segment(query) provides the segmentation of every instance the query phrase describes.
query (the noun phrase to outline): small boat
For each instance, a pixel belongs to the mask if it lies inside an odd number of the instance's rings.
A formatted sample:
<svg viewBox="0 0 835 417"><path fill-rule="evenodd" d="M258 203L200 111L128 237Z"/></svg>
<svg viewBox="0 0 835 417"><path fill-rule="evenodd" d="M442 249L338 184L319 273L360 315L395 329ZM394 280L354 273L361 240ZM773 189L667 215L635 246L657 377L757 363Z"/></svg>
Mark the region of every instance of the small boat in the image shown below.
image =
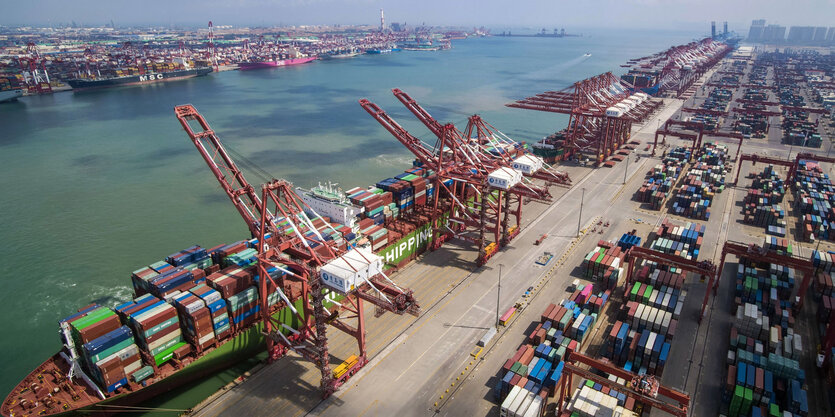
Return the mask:
<svg viewBox="0 0 835 417"><path fill-rule="evenodd" d="M584 54L584 57L591 57L592 55L591 53L588 53Z"/></svg>

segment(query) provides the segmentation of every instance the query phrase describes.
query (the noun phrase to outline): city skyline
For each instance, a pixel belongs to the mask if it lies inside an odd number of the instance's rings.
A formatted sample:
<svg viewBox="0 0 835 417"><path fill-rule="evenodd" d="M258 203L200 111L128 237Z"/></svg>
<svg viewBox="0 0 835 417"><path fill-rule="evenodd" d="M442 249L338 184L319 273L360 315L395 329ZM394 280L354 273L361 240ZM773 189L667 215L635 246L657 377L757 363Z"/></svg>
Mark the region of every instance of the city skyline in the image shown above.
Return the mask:
<svg viewBox="0 0 835 417"><path fill-rule="evenodd" d="M835 0L812 0L789 2L774 0L757 1L747 0L727 2L711 0L697 2L649 0L601 0L592 6L587 4L534 0L511 6L497 0L473 1L450 3L437 0L418 2L367 0L294 0L278 2L263 0L217 0L170 2L151 0L127 4L97 0L78 0L71 2L56 0L34 0L29 2L7 4L0 24L8 26L56 26L73 22L89 26L109 24L112 20L118 26L163 26L174 25L199 27L212 20L218 25L253 26L343 25L376 25L379 21L379 8L385 8L387 22L405 22L410 25L473 26L514 26L579 28L584 27L683 29L700 29L711 21L728 22L731 29L741 33L746 31L752 19L763 19L786 26L799 25L830 26L827 17L835 15Z"/></svg>

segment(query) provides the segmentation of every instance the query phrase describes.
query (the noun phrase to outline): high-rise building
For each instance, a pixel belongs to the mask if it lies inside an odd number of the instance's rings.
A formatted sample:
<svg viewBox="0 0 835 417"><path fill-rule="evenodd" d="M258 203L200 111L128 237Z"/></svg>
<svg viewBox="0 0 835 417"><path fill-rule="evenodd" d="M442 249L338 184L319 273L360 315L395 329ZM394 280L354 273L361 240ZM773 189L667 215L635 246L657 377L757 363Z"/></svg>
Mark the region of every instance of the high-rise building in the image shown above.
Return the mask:
<svg viewBox="0 0 835 417"><path fill-rule="evenodd" d="M826 38L826 40L831 42L834 41L835 41L835 27L829 27L828 30Z"/></svg>
<svg viewBox="0 0 835 417"><path fill-rule="evenodd" d="M760 41L764 42L781 43L785 40L786 32L786 27L773 24L769 24L763 29L763 33L760 39Z"/></svg>
<svg viewBox="0 0 835 417"><path fill-rule="evenodd" d="M765 19L760 19L758 20L753 20L751 26L749 30L748 39L750 41L760 41L763 35L763 31L765 27L765 23L766 23Z"/></svg>
<svg viewBox="0 0 835 417"><path fill-rule="evenodd" d="M816 27L815 30L813 37L813 41L817 43L822 43L826 41L827 29L826 27Z"/></svg>
<svg viewBox="0 0 835 417"><path fill-rule="evenodd" d="M789 30L787 41L792 43L796 43L811 42L814 38L815 27L809 26L792 26Z"/></svg>
<svg viewBox="0 0 835 417"><path fill-rule="evenodd" d="M728 23L729 22L725 21L723 23L723 33L726 37L728 34Z"/></svg>
<svg viewBox="0 0 835 417"><path fill-rule="evenodd" d="M715 38L716 36L716 23L715 21L711 21L711 38Z"/></svg>

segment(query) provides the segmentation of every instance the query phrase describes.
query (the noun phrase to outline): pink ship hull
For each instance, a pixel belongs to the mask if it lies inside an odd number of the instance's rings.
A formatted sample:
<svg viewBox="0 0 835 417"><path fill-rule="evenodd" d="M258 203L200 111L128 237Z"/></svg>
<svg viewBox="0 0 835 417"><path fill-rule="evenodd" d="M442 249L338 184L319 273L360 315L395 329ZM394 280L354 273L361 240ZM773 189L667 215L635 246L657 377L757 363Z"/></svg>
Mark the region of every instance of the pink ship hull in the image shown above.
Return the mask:
<svg viewBox="0 0 835 417"><path fill-rule="evenodd" d="M239 64L239 70L248 70L268 68L272 68L284 66L298 65L310 62L316 59L315 57L308 57L304 58L299 58L279 60L256 62L243 62Z"/></svg>

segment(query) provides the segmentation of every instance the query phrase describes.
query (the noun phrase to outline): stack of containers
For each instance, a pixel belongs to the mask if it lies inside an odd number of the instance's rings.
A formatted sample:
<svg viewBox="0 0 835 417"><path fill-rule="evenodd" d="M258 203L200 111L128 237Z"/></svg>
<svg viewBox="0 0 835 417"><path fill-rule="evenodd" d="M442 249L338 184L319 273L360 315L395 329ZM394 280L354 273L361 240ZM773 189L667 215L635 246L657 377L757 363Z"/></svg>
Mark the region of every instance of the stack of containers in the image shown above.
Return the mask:
<svg viewBox="0 0 835 417"><path fill-rule="evenodd" d="M213 330L217 340L223 340L231 334L231 326L226 302L219 292L203 284L202 284L190 290L191 293L202 299L208 309L211 316Z"/></svg>
<svg viewBox="0 0 835 417"><path fill-rule="evenodd" d="M219 292L226 301L229 320L233 330L246 327L257 319L260 308L257 290L254 286L254 271L250 268L240 268L232 266L224 269L207 277L207 285Z"/></svg>
<svg viewBox="0 0 835 417"><path fill-rule="evenodd" d="M609 242L600 241L597 247L586 255L583 262L583 271L586 278L592 280L600 281L603 287L607 289L611 289L617 286L619 280L623 275L623 269L625 254L625 250L619 245L614 245Z"/></svg>
<svg viewBox="0 0 835 417"><path fill-rule="evenodd" d="M239 252L234 253L224 258L223 259L223 266L233 266L244 267L244 268L255 265L257 262L257 250L253 248L247 248Z"/></svg>
<svg viewBox="0 0 835 417"><path fill-rule="evenodd" d="M414 203L414 191L411 184L398 178L389 178L376 184L377 188L390 192L392 195L393 201L401 214L403 213L412 211ZM400 174L405 177L413 174Z"/></svg>
<svg viewBox="0 0 835 417"><path fill-rule="evenodd" d="M694 260L698 258L699 252L706 229L705 225L688 222L681 226L675 224L665 218L659 227L656 232L657 239L651 243L650 247L654 250L670 254L675 254L684 258Z"/></svg>
<svg viewBox="0 0 835 417"><path fill-rule="evenodd" d="M677 190L671 212L675 214L693 218L708 220L710 215L709 207L712 203L714 195L721 192L724 188L724 181L727 171L725 164L727 157L727 147L720 144L707 143L700 149L697 162L688 171L683 183Z"/></svg>
<svg viewBox="0 0 835 417"><path fill-rule="evenodd" d="M639 415L630 410L634 405L634 400L623 393L617 391L590 380L587 380L575 390L567 407L571 412L571 416L586 417L611 416L634 417Z"/></svg>
<svg viewBox="0 0 835 417"><path fill-rule="evenodd" d="M201 269L188 270L183 267L174 267L166 263L167 267L160 267L157 263L148 268L144 268L134 272L132 275L132 281L137 295L150 293L160 298L164 298L169 294L179 291L183 291L187 290L205 279L205 272Z"/></svg>
<svg viewBox="0 0 835 417"><path fill-rule="evenodd" d="M220 245L213 248L207 251L208 255L212 258L214 265L222 265L225 258L235 253L242 251L248 247L247 241L244 240L225 245Z"/></svg>
<svg viewBox="0 0 835 417"><path fill-rule="evenodd" d="M802 221L804 237L812 242L816 238L820 239L835 240L835 228L833 224L835 220L835 209L832 204L835 200L835 190L827 174L824 174L819 165L815 162L800 160L793 185L795 192L795 209L803 215Z"/></svg>
<svg viewBox="0 0 835 417"><path fill-rule="evenodd" d="M764 242L763 246L766 250L775 252L778 254L791 256L793 252L793 245L787 239L770 236L764 237Z"/></svg>
<svg viewBox="0 0 835 417"><path fill-rule="evenodd" d="M121 325L119 318L113 310L96 305L91 305L64 319L59 322L64 338L65 345L72 348L82 367L98 384L105 392L110 393L128 383L126 376L138 371L142 366L139 353L130 330Z"/></svg>
<svg viewBox="0 0 835 417"><path fill-rule="evenodd" d="M176 267L182 267L188 270L199 269L203 269L209 267L212 263L212 261L208 254L207 250L197 245L193 246L173 254L165 258L166 262Z"/></svg>
<svg viewBox="0 0 835 417"><path fill-rule="evenodd" d="M635 230L631 231L633 232L628 233L624 233L619 240L617 244L623 251L627 251L629 249L634 246L640 246L641 237L637 236Z"/></svg>
<svg viewBox="0 0 835 417"><path fill-rule="evenodd" d="M147 294L132 301L116 307L116 309L126 322L133 330L137 344L144 361L155 368L160 366L174 357L174 352L180 349L189 350L184 340L180 326L180 320L176 309L170 304L150 294Z"/></svg>
<svg viewBox="0 0 835 417"><path fill-rule="evenodd" d="M212 316L203 299L189 292L184 292L173 296L172 300L174 305L178 311L184 338L198 354L211 347L216 345L216 341L213 325Z"/></svg>
<svg viewBox="0 0 835 417"><path fill-rule="evenodd" d="M793 270L782 266L757 264L743 258L738 267L736 281L736 311L730 332L730 346L727 356L728 367L723 392L723 401L727 406L727 416L780 415L785 412L808 416L808 404L805 391L801 388L805 383L805 372L801 370L797 359L803 350L803 341L799 334L794 333L790 298L794 285Z"/></svg>
<svg viewBox="0 0 835 417"><path fill-rule="evenodd" d="M636 199L641 202L649 203L652 209L659 211L681 173L686 162L690 160L691 154L687 148L679 147L672 150L663 160L661 164L657 165L648 173L648 177L636 193Z"/></svg>
<svg viewBox="0 0 835 417"><path fill-rule="evenodd" d="M761 173L756 174L747 194L743 200L743 211L745 223L765 227L768 233L781 237L785 237L785 212L778 204L782 202L786 187L770 164Z"/></svg>
<svg viewBox="0 0 835 417"><path fill-rule="evenodd" d="M392 218L396 218L399 213L392 212L391 209L393 202L391 193L378 188L373 188L366 190L356 188L348 191L349 200L354 204L363 207L365 217L372 219L375 223L380 224L384 223L386 217Z"/></svg>
<svg viewBox="0 0 835 417"><path fill-rule="evenodd" d="M127 376L138 371L143 365L131 331L127 326L122 326L82 346L82 358L90 375L106 393L111 393L128 384Z"/></svg>
<svg viewBox="0 0 835 417"><path fill-rule="evenodd" d="M564 364L562 360L568 353L578 348L579 343L562 334L574 325L574 310L560 305L550 304L542 314L539 322L527 337L526 343L520 346L512 357L507 360L500 371L499 380L494 389L494 396L501 406L502 412L510 415L539 416L548 396L553 396L556 392L557 384L561 380ZM581 290L576 293L574 298L580 298ZM589 298L590 288L584 297Z"/></svg>

